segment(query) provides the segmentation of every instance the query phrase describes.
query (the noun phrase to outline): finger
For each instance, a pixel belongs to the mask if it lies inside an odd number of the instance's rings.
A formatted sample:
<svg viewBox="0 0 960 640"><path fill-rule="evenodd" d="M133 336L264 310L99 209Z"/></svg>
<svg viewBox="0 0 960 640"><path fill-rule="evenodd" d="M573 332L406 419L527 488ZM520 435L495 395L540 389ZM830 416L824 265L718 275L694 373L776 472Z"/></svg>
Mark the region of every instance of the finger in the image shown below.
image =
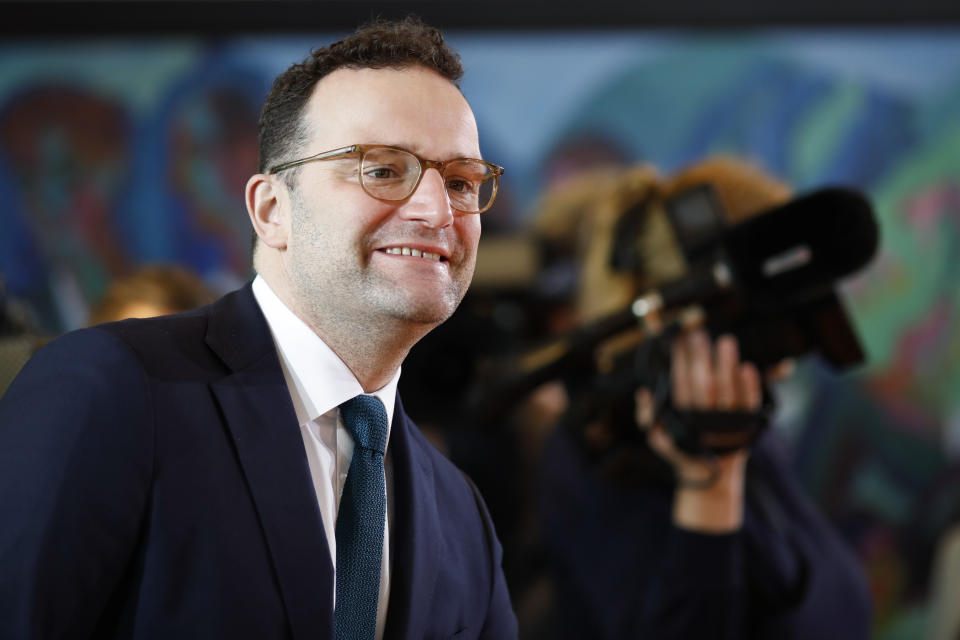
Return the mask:
<svg viewBox="0 0 960 640"><path fill-rule="evenodd" d="M692 391L692 406L697 409L705 410L713 408L716 402L713 371L714 367L713 357L710 340L705 332L700 329L691 333L689 337L689 361L690 383Z"/></svg>
<svg viewBox="0 0 960 640"><path fill-rule="evenodd" d="M739 365L738 376L739 382L738 386L739 390L738 406L743 409L750 411L756 410L760 408L762 401L761 379L758 371L752 363L743 363Z"/></svg>
<svg viewBox="0 0 960 640"><path fill-rule="evenodd" d="M725 335L718 338L715 348L716 354L716 368L714 378L714 382L716 394L716 408L720 410L729 410L735 407L737 398L739 351L736 339L729 335Z"/></svg>
<svg viewBox="0 0 960 640"><path fill-rule="evenodd" d="M671 386L674 405L680 409L689 408L693 403L693 392L691 384L690 367L690 357L687 336L681 335L675 339L671 347Z"/></svg>
<svg viewBox="0 0 960 640"><path fill-rule="evenodd" d="M653 394L648 389L642 388L635 391L635 401L636 409L635 418L639 427L644 430L648 429L654 424L655 412Z"/></svg>

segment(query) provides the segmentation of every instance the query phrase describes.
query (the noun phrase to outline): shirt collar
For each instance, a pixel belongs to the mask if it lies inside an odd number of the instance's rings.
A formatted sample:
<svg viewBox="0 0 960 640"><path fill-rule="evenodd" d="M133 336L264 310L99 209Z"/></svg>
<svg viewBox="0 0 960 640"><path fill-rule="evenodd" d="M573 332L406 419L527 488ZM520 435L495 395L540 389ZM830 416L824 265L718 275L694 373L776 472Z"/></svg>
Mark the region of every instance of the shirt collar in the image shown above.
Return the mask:
<svg viewBox="0 0 960 640"><path fill-rule="evenodd" d="M348 400L364 393L362 386L347 366L331 348L283 303L261 276L257 275L252 284L253 292L270 328L281 362L300 425L309 423ZM391 380L381 388L370 394L380 399L384 404L388 420L388 436L392 421L400 372L399 367Z"/></svg>

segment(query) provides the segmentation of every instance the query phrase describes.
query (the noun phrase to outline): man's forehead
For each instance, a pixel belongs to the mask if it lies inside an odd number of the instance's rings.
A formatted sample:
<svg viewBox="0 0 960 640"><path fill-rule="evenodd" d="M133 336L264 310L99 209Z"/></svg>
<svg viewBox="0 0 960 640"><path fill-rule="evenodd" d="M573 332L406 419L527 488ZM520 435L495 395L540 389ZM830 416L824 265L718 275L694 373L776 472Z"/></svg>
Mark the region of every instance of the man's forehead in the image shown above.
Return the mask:
<svg viewBox="0 0 960 640"><path fill-rule="evenodd" d="M397 68L371 69L341 68L322 78L315 87L305 113L305 122L311 140L318 138L328 144L344 146L361 143L391 144L419 153L437 153L437 143L441 141L447 145L443 150L443 156L474 155L478 153L476 123L471 109L455 84L434 71L421 66Z"/></svg>

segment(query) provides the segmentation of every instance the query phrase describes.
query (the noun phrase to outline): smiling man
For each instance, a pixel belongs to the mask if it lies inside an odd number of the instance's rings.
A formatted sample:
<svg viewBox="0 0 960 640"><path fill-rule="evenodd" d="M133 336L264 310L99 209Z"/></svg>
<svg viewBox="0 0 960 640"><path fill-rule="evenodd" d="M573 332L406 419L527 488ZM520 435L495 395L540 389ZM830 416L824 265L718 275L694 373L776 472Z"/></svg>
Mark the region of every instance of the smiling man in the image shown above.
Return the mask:
<svg viewBox="0 0 960 640"><path fill-rule="evenodd" d="M259 174L248 181L247 202L261 245L256 251L255 268L279 298L344 360L367 391L377 389L392 378L410 347L429 330L450 316L466 292L473 273L480 230L479 207L488 207L499 169L479 159L477 130L471 109L453 82L431 68L419 66L404 68L341 68L320 79L305 107L301 122L307 141L294 152L306 158L272 166L268 175ZM437 166L423 167L426 158L441 162Z"/></svg>
<svg viewBox="0 0 960 640"><path fill-rule="evenodd" d="M492 204L502 169L481 159L474 115L455 83L462 72L458 58L434 29L410 20L374 24L294 65L278 77L261 113L261 171L246 184L246 204L256 235L254 282L207 307L181 315L104 325L67 335L37 354L0 403L0 638L25 638L491 638L516 638L517 630L500 564L501 550L483 502L472 483L429 445L405 414L395 393L402 361L416 341L451 314L464 296L473 273L482 213Z"/></svg>

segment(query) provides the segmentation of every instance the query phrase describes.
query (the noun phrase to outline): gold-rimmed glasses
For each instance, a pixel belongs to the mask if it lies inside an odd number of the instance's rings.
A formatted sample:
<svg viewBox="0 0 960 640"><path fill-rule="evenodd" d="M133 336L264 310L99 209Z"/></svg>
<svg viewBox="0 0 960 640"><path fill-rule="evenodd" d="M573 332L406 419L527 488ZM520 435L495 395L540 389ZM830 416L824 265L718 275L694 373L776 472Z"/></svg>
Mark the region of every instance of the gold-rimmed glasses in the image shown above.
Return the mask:
<svg viewBox="0 0 960 640"><path fill-rule="evenodd" d="M402 148L384 145L351 145L276 165L268 170L273 174L310 162L335 159L354 154L359 154L360 183L364 191L373 198L385 201L400 201L409 197L417 188L427 169L434 168L441 174L452 208L463 213L482 213L490 208L495 198L504 168L480 159L468 158L459 158L443 161L428 160Z"/></svg>

